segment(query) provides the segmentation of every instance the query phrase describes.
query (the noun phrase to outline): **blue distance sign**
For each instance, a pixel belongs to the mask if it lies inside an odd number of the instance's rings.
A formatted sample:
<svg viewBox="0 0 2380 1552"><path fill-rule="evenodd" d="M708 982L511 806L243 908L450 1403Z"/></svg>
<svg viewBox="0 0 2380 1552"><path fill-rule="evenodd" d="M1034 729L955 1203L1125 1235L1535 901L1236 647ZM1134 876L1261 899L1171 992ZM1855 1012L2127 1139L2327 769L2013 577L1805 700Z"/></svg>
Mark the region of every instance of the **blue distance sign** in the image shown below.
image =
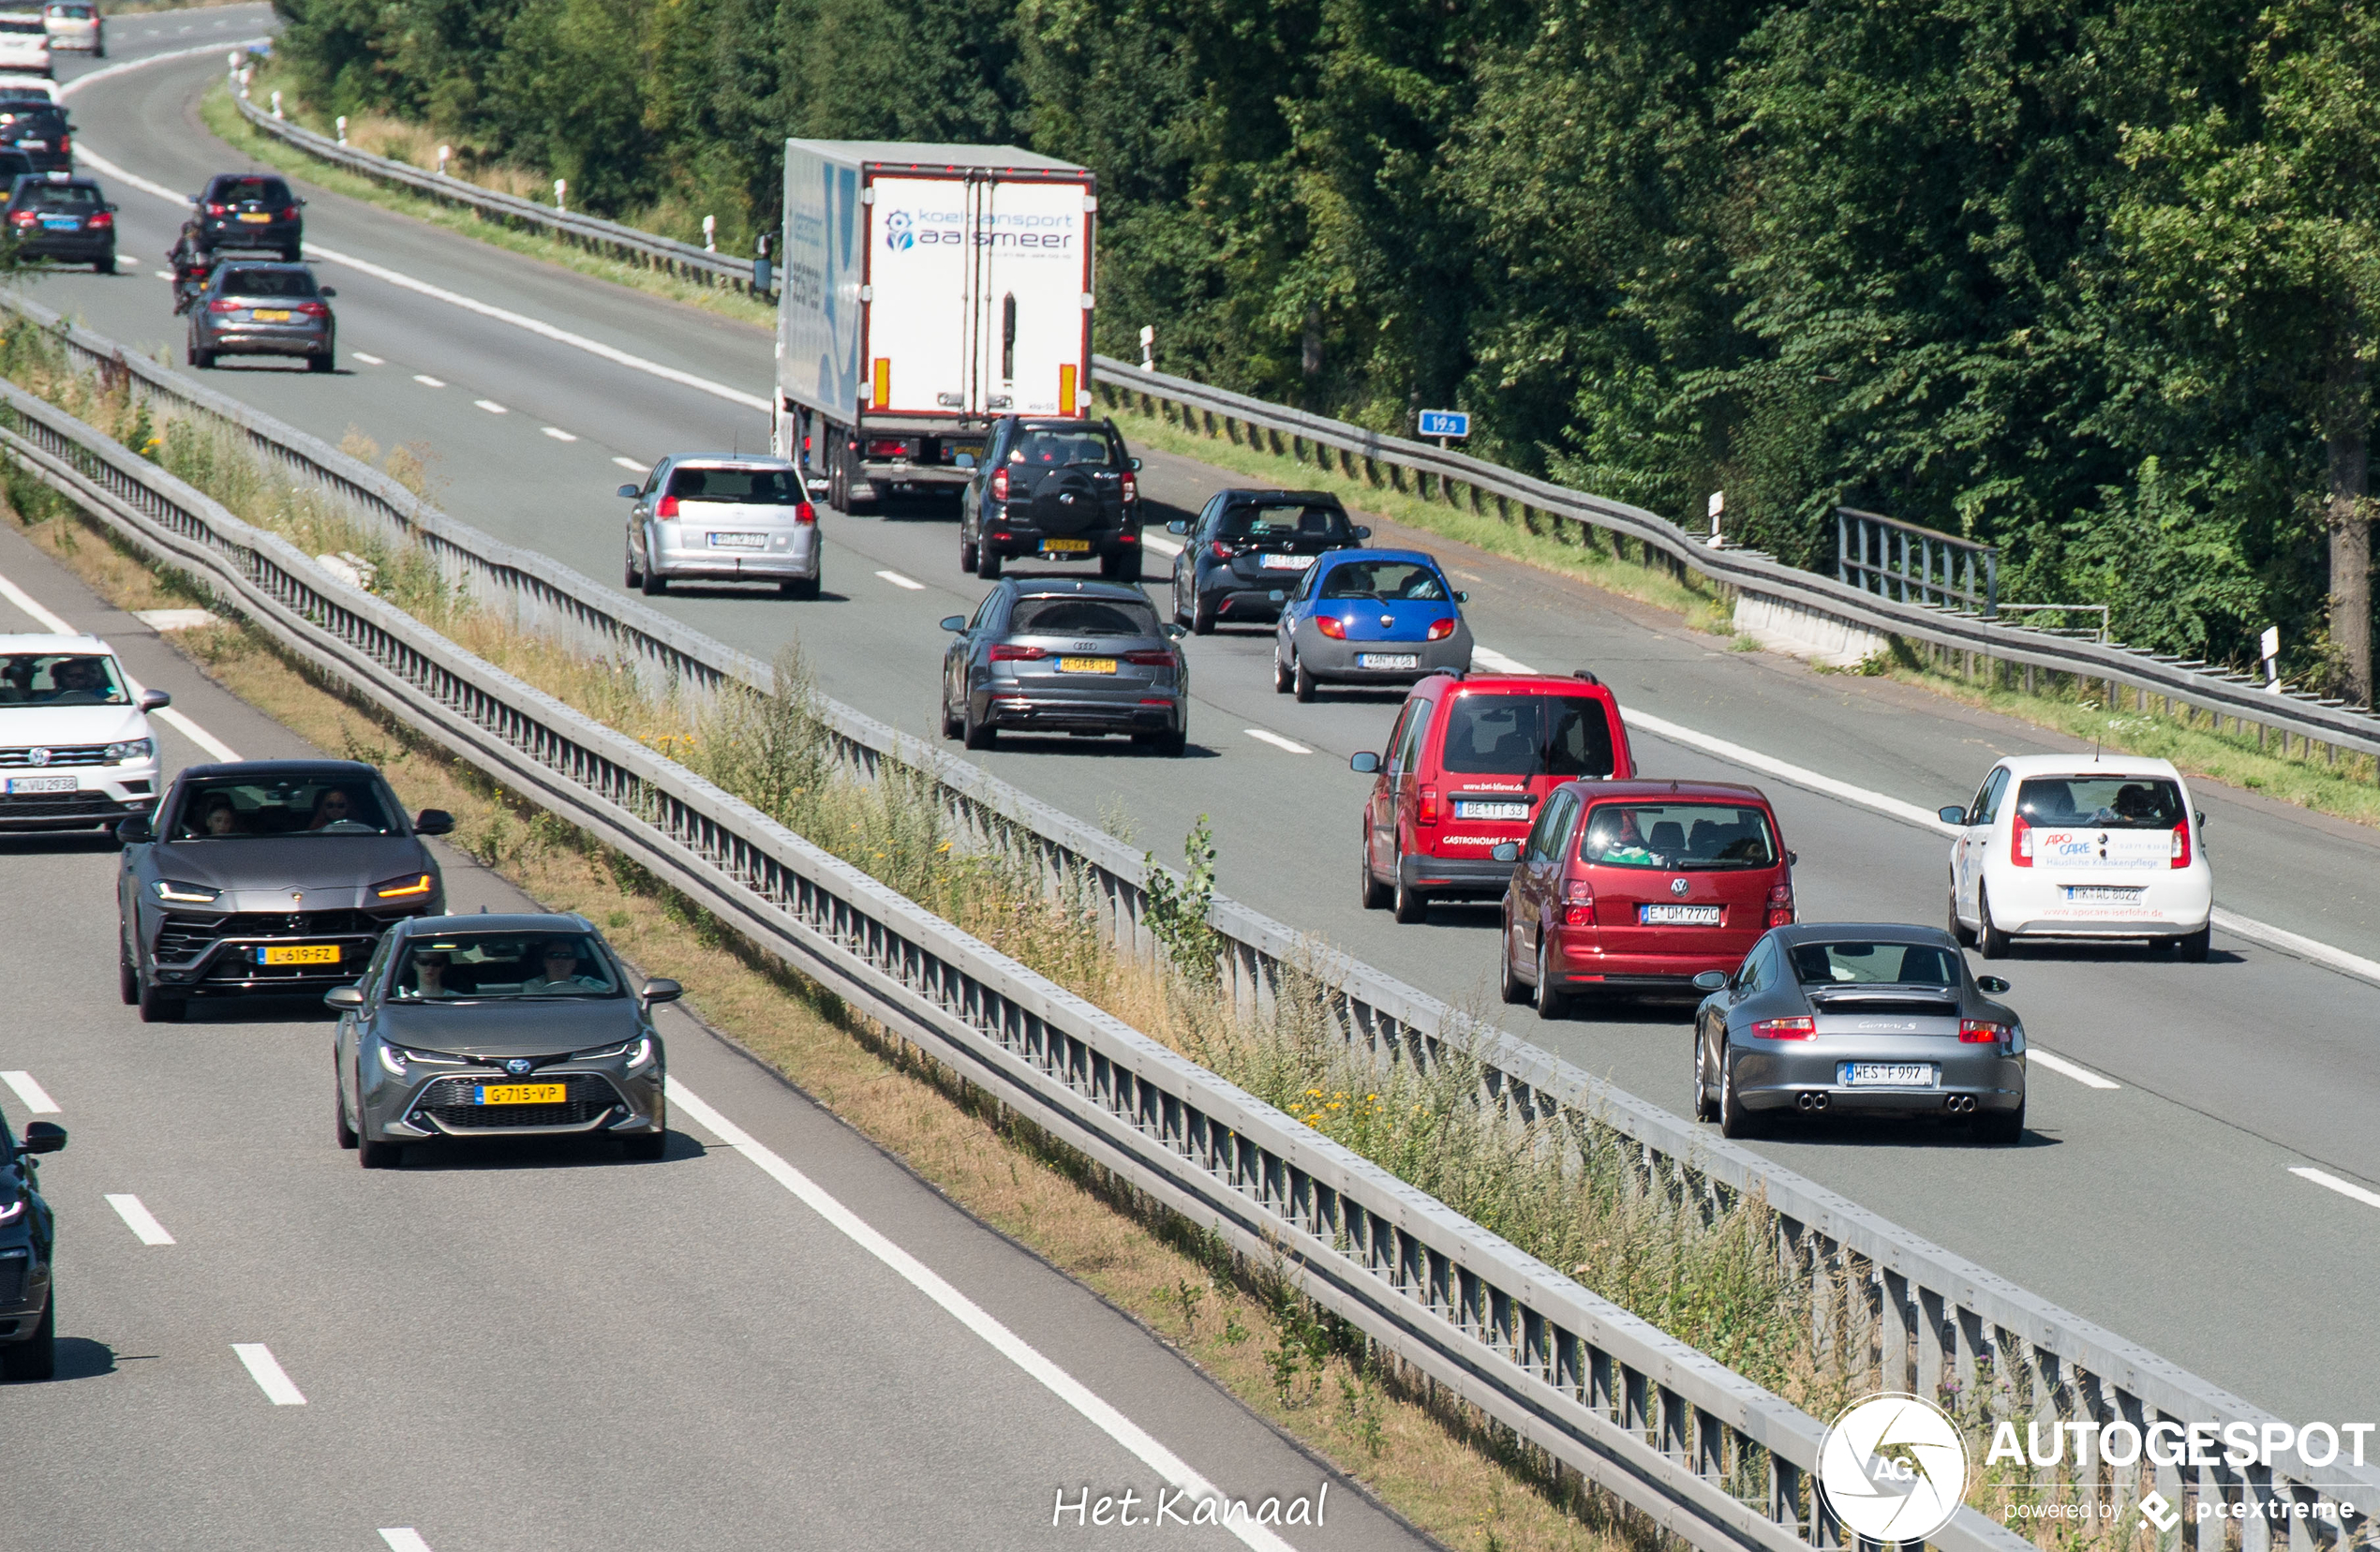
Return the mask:
<svg viewBox="0 0 2380 1552"><path fill-rule="evenodd" d="M1469 416L1465 411L1429 410L1419 411L1418 436L1460 439L1467 439Z"/></svg>

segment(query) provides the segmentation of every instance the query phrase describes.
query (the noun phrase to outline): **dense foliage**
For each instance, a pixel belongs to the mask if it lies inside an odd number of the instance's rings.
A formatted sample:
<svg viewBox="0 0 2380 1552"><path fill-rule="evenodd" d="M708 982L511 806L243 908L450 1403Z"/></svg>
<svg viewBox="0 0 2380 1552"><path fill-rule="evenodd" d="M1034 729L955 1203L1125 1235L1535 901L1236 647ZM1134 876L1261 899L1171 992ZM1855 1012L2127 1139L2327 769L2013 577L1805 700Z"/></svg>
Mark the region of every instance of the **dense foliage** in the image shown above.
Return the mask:
<svg viewBox="0 0 2380 1552"><path fill-rule="evenodd" d="M2379 303L2380 23L2354 0L275 0L290 22L284 50L317 101L419 115L483 151L565 175L591 209L716 215L740 246L773 217L785 135L1020 142L1092 165L1103 178L1102 345L1121 355L1148 322L1169 369L1395 428L1417 403L1473 409L1481 452L1680 515L1724 487L1734 531L1805 564L1831 555L1833 506L1845 500L2001 544L2005 598L2111 603L2123 638L2242 662L2264 625L2281 623L2293 668L2368 685L2367 370ZM2355 626L2329 631L2331 591Z"/></svg>

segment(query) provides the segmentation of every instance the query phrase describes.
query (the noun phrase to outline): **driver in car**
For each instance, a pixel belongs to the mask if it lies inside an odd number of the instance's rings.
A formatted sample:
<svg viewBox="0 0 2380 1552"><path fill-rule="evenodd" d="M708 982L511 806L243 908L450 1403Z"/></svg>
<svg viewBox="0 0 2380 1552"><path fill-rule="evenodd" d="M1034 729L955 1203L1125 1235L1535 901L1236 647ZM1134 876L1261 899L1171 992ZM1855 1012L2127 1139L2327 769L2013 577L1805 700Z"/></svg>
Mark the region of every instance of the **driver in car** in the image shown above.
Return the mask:
<svg viewBox="0 0 2380 1552"><path fill-rule="evenodd" d="M329 787L318 795L308 825L308 829L322 829L352 818L352 800L344 788Z"/></svg>
<svg viewBox="0 0 2380 1552"><path fill-rule="evenodd" d="M448 964L447 957L442 954L418 954L410 962L415 982L409 994L415 998L429 1000L451 999L456 995L454 990L446 986L443 979Z"/></svg>
<svg viewBox="0 0 2380 1552"><path fill-rule="evenodd" d="M52 668L53 702L67 704L97 704L103 700L108 691L106 677L96 659L77 657L60 660Z"/></svg>
<svg viewBox="0 0 2380 1552"><path fill-rule="evenodd" d="M609 981L605 978L577 974L578 958L576 950L567 942L553 942L543 949L541 974L523 980L521 990L526 994L547 993L568 993L590 991L609 991Z"/></svg>

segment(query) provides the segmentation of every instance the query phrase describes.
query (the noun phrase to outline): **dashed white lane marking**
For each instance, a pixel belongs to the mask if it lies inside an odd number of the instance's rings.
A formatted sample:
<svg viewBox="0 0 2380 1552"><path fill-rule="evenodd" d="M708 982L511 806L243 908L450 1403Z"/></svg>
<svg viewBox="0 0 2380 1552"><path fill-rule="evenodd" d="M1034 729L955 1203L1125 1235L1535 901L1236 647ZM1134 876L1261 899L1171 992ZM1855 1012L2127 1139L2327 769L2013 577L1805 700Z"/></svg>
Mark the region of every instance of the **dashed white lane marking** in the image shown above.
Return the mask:
<svg viewBox="0 0 2380 1552"><path fill-rule="evenodd" d="M154 272L156 278L171 281L174 278L172 272L160 270Z"/></svg>
<svg viewBox="0 0 2380 1552"><path fill-rule="evenodd" d="M504 414L509 412L507 407L500 404L484 398L474 400L475 406L494 414Z"/></svg>
<svg viewBox="0 0 2380 1552"><path fill-rule="evenodd" d="M16 1093L32 1114L59 1114L61 1110L30 1073L22 1070L0 1071L0 1082L4 1082Z"/></svg>
<svg viewBox="0 0 2380 1552"><path fill-rule="evenodd" d="M2036 1046L2029 1046L2027 1053L2031 1061L2096 1090L2112 1091L2120 1089L2120 1084L2083 1067L2042 1050Z"/></svg>
<svg viewBox="0 0 2380 1552"><path fill-rule="evenodd" d="M615 455L612 460L617 466L625 470L641 474L649 472L649 466L624 456Z"/></svg>
<svg viewBox="0 0 2380 1552"><path fill-rule="evenodd" d="M447 385L443 381L425 374L414 374L412 380L418 383L432 388L441 389Z"/></svg>
<svg viewBox="0 0 2380 1552"><path fill-rule="evenodd" d="M723 1146L739 1152L836 1230L902 1279L1194 1501L1216 1496L1219 1490L1162 1443L779 1156L741 1129L671 1077L665 1081L668 1101L676 1110L719 1138ZM1227 1520L1225 1529L1256 1552L1289 1552L1287 1545L1266 1528Z"/></svg>
<svg viewBox="0 0 2380 1552"><path fill-rule="evenodd" d="M165 1230L137 1195L110 1193L105 1198L144 1246L171 1246L176 1244L174 1237Z"/></svg>
<svg viewBox="0 0 2380 1552"><path fill-rule="evenodd" d="M1184 548L1184 545L1173 539L1153 534L1144 533L1141 542L1145 549L1152 550L1169 558L1179 556Z"/></svg>
<svg viewBox="0 0 2380 1552"><path fill-rule="evenodd" d="M1296 754L1307 754L1313 752L1309 747L1277 734L1260 728L1248 728L1242 730L1249 737Z"/></svg>
<svg viewBox="0 0 2380 1552"><path fill-rule="evenodd" d="M926 585L897 572L888 570L878 570L873 574L878 577L901 589L909 590L925 590Z"/></svg>
<svg viewBox="0 0 2380 1552"><path fill-rule="evenodd" d="M379 1532L392 1552L433 1552L426 1542L413 1528L381 1528Z"/></svg>
<svg viewBox="0 0 2380 1552"><path fill-rule="evenodd" d="M2380 1208L2380 1193L2342 1179L2318 1169L2304 1167L2292 1167L2288 1172L2370 1206Z"/></svg>
<svg viewBox="0 0 2380 1552"><path fill-rule="evenodd" d="M541 428L545 436L563 442L573 442L579 440L576 435L554 426L545 426Z"/></svg>
<svg viewBox="0 0 2380 1552"><path fill-rule="evenodd" d="M237 762L241 757L237 752L187 716L173 708L163 708L149 713L183 734L219 761Z"/></svg>
<svg viewBox="0 0 2380 1552"><path fill-rule="evenodd" d="M264 1343L235 1343L232 1349L263 1393L276 1406L305 1405L305 1398L290 1380Z"/></svg>
<svg viewBox="0 0 2380 1552"><path fill-rule="evenodd" d="M379 366L387 364L384 359L369 353L358 351L350 351L351 359L372 366Z"/></svg>

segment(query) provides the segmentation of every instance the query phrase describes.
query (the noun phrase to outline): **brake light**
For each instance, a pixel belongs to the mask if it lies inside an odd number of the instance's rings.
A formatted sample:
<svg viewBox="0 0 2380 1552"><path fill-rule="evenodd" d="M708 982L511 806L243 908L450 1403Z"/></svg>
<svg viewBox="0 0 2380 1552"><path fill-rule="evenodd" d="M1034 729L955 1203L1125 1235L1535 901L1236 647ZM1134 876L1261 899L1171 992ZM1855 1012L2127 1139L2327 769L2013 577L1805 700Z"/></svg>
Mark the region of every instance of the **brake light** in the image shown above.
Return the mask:
<svg viewBox="0 0 2380 1552"><path fill-rule="evenodd" d="M1169 667L1177 665L1176 654L1168 649L1146 649L1126 652L1123 659L1127 663L1138 665Z"/></svg>
<svg viewBox="0 0 2380 1552"><path fill-rule="evenodd" d="M320 318L328 316L329 310L327 305L319 301L310 301L298 304L293 310L309 317Z"/></svg>
<svg viewBox="0 0 2380 1552"><path fill-rule="evenodd" d="M275 213L275 218L282 220L294 220L298 218L298 210L294 205L286 209Z"/></svg>
<svg viewBox="0 0 2380 1552"><path fill-rule="evenodd" d="M1564 925L1570 927L1580 927L1592 925L1593 914L1592 907L1569 906L1564 911Z"/></svg>
<svg viewBox="0 0 2380 1552"><path fill-rule="evenodd" d="M1427 632L1427 641L1437 641L1446 639L1453 634L1456 622L1450 619L1441 619L1432 623Z"/></svg>
<svg viewBox="0 0 2380 1552"><path fill-rule="evenodd" d="M1046 649L1038 647L1001 644L991 647L988 659L992 662L1016 661L1034 661L1045 659L1050 655Z"/></svg>
<svg viewBox="0 0 2380 1552"><path fill-rule="evenodd" d="M1007 499L1009 492L1009 474L1005 468L995 469L990 477L989 485L990 495L994 500L1003 500Z"/></svg>
<svg viewBox="0 0 2380 1552"><path fill-rule="evenodd" d="M655 517L663 520L674 520L679 516L679 500L673 494L664 494L655 505Z"/></svg>
<svg viewBox="0 0 2380 1552"><path fill-rule="evenodd" d="M1210 551L1216 560L1229 560L1235 551L1221 540L1210 541Z"/></svg>
<svg viewBox="0 0 2380 1552"><path fill-rule="evenodd" d="M804 526L815 525L816 519L816 513L813 505L806 500L796 503L794 519L797 525Z"/></svg>
<svg viewBox="0 0 2380 1552"><path fill-rule="evenodd" d="M208 203L205 208L208 215L213 216L222 216L228 213L228 206L220 203Z"/></svg>
<svg viewBox="0 0 2380 1552"><path fill-rule="evenodd" d="M1327 637L1337 640L1346 640L1346 623L1337 616L1318 615L1314 618L1316 628Z"/></svg>
<svg viewBox="0 0 2380 1552"><path fill-rule="evenodd" d="M67 135L62 135L57 140L56 148L60 153L71 151L71 137Z"/></svg>
<svg viewBox="0 0 2380 1552"><path fill-rule="evenodd" d="M209 303L208 309L211 313L219 314L235 313L244 310L244 305L237 302L223 300L216 300Z"/></svg>
<svg viewBox="0 0 2380 1552"><path fill-rule="evenodd" d="M2011 861L2014 866L2030 868L2033 864L2033 843L2031 827L2020 812L2014 816L2011 831Z"/></svg>
<svg viewBox="0 0 2380 1552"><path fill-rule="evenodd" d="M899 457L907 455L910 450L906 442L900 440L876 439L869 441L867 445L868 455L877 457Z"/></svg>
<svg viewBox="0 0 2380 1552"><path fill-rule="evenodd" d="M1137 500L1137 481L1134 474L1127 471L1122 475L1122 500L1128 502Z"/></svg>
<svg viewBox="0 0 2380 1552"><path fill-rule="evenodd" d="M2185 869L2191 864L2192 851L2187 821L2172 830L2171 867L2175 869Z"/></svg>
<svg viewBox="0 0 2380 1552"><path fill-rule="evenodd" d="M87 227L92 230L111 230L113 225L112 214L103 211L92 215L87 220Z"/></svg>
<svg viewBox="0 0 2380 1552"><path fill-rule="evenodd" d="M1785 1017L1756 1022L1751 1025L1750 1032L1756 1038L1778 1040L1802 1040L1814 1039L1816 1032L1813 1019L1808 1017Z"/></svg>
<svg viewBox="0 0 2380 1552"><path fill-rule="evenodd" d="M2009 1035L2007 1026L1995 1022L1973 1020L1961 1020L1959 1038L1962 1043L2000 1043Z"/></svg>
<svg viewBox="0 0 2380 1552"><path fill-rule="evenodd" d="M1792 925L1794 919L1793 895L1790 882L1781 882L1772 886L1768 893L1766 926L1773 927Z"/></svg>
<svg viewBox="0 0 2380 1552"><path fill-rule="evenodd" d="M36 218L33 213L29 211L22 211L14 214L11 217L12 224L22 227L28 227L34 224Z"/></svg>
<svg viewBox="0 0 2380 1552"><path fill-rule="evenodd" d="M1418 823L1423 826L1435 826L1439 822L1440 807L1438 792L1435 786L1425 784L1419 789Z"/></svg>
<svg viewBox="0 0 2380 1552"><path fill-rule="evenodd" d="M1564 925L1575 927L1592 925L1594 911L1594 896L1591 882L1581 877L1566 881Z"/></svg>

